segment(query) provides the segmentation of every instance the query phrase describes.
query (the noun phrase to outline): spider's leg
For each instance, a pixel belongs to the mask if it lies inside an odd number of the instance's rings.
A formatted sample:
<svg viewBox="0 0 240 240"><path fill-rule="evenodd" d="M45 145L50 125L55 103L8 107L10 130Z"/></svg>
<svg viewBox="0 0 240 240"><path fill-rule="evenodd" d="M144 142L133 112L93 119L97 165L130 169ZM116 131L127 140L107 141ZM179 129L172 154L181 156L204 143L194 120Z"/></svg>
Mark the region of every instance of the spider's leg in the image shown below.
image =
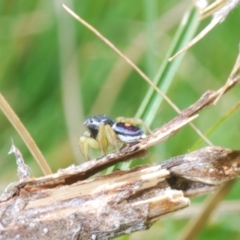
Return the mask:
<svg viewBox="0 0 240 240"><path fill-rule="evenodd" d="M86 160L89 160L88 151L89 147L92 148L99 149L99 143L93 138L87 136L83 136L79 138L79 142L78 142L80 149L81 152L83 156Z"/></svg>
<svg viewBox="0 0 240 240"><path fill-rule="evenodd" d="M106 134L105 127L108 125L104 125L102 124L100 125L99 125L98 129L98 133L96 139L99 144L99 148L101 149L102 154L107 155L108 151L108 144L109 146L108 140L106 136Z"/></svg>
<svg viewBox="0 0 240 240"><path fill-rule="evenodd" d="M117 152L119 152L119 149L117 144L118 142L116 134L110 125L105 125L105 131L106 137L110 145L114 146Z"/></svg>

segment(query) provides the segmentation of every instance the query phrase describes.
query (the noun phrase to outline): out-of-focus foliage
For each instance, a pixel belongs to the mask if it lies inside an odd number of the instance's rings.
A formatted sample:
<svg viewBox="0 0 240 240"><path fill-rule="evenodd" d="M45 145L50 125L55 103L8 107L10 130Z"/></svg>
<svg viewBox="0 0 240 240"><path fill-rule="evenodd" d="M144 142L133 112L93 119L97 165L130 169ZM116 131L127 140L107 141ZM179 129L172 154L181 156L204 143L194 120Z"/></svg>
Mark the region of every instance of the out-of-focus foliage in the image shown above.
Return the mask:
<svg viewBox="0 0 240 240"><path fill-rule="evenodd" d="M78 137L84 130L82 123L84 118L90 114L104 113L113 117L122 116L133 117L136 112L149 87L140 76L130 69L126 62L117 67L120 58L94 35L64 11L61 5L64 3L92 25L121 50L125 52L150 78L154 77L170 45L179 23L192 1L122 0L103 0L59 1L39 0L31 1L25 0L17 1L0 1L0 88L3 95L15 111L34 139L46 158L53 171L81 161L81 154L76 150ZM180 109L186 108L199 98L206 90L218 88L224 84L230 72L238 53L239 35L239 8L233 11L226 20L188 51L167 94ZM10 183L17 180L15 158L11 155L7 155L11 145L11 138L22 153L26 162L31 168L34 176L43 175L26 147L4 115L0 114L0 174L1 192ZM199 138L191 128L187 127L165 143L150 149L151 153L146 161L150 163L160 161L187 152ZM214 144L239 150L240 133L239 128L240 114L238 110L221 124L209 138ZM216 106L202 112L195 124L204 132L216 122L234 105L239 101L240 91L237 87L220 100ZM172 216L160 221L149 232L132 234L121 239L174 239L180 235L186 220L177 220ZM223 235L235 239L240 237L240 229L230 224L231 220L235 221L235 214L226 225L227 211L207 227L198 239L223 239ZM159 109L151 128L159 127L177 114L165 102ZM240 199L238 183L230 193L231 199ZM200 24L200 30L211 20L207 19ZM100 107L95 101L100 101L98 95L103 90ZM158 21L161 23L156 29L152 26ZM71 117L67 120L70 113Z"/></svg>

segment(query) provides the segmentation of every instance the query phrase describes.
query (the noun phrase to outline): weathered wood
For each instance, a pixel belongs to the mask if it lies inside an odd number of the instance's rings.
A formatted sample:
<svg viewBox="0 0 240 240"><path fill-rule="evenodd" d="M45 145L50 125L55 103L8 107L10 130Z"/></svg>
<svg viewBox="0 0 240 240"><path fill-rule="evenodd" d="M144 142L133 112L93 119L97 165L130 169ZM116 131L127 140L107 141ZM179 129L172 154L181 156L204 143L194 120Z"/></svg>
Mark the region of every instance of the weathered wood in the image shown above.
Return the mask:
<svg viewBox="0 0 240 240"><path fill-rule="evenodd" d="M75 184L42 189L26 186L19 190L19 195L1 203L0 208L1 220L0 233L1 239L108 239L120 235L147 228L157 219L163 215L185 207L189 205L189 199L184 197L181 191L170 189L165 179L169 175L169 171L162 169L160 165L134 169L129 171L119 171L107 176L76 182Z"/></svg>
<svg viewBox="0 0 240 240"><path fill-rule="evenodd" d="M216 92L209 91L205 94L194 104L185 110L178 116L160 128L156 129L152 134L138 143L122 148L120 153L112 153L85 163L79 166L74 166L58 171L57 173L38 178L28 178L27 168L22 166L18 171L21 180L3 193L0 199L0 239L107 239L147 228L162 216L188 206L190 200L185 196L194 196L212 191L228 180L238 178L240 171L240 152L218 147L209 147L181 156L176 157L158 165L138 167L127 171L118 171L106 176L87 179L100 171L118 162L144 155L150 146L163 141L174 134L181 128L196 117L198 112L208 106L213 104L219 95L229 90L240 81L238 76ZM15 148L14 152L17 158L21 157ZM21 160L18 164L24 164Z"/></svg>
<svg viewBox="0 0 240 240"><path fill-rule="evenodd" d="M117 171L109 175L98 177L69 184L63 183L56 186L55 175L49 175L47 180L48 184L43 184L45 177L20 181L14 188L9 190L11 197L6 197L7 193L2 196L0 204L0 239L107 239L140 230L147 229L162 216L189 206L189 199L185 196L194 196L212 191L220 185L228 180L236 178L240 175L240 151L234 151L218 147L207 147L188 154L173 158L161 164L137 167L127 171ZM53 183L52 187L49 180L51 177ZM71 168L69 168L68 176L70 176Z"/></svg>

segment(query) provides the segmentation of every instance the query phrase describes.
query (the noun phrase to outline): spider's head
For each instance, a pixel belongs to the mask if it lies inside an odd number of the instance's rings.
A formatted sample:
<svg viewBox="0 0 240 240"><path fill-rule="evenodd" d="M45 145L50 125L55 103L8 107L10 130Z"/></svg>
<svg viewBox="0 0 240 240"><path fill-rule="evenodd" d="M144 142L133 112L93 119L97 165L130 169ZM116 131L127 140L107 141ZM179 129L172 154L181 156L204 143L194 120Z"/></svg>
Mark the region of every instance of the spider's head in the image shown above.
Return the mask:
<svg viewBox="0 0 240 240"><path fill-rule="evenodd" d="M99 125L108 125L112 126L115 122L110 118L105 115L95 115L90 117L85 120L84 124L89 130L91 134L91 137L96 138L98 131Z"/></svg>

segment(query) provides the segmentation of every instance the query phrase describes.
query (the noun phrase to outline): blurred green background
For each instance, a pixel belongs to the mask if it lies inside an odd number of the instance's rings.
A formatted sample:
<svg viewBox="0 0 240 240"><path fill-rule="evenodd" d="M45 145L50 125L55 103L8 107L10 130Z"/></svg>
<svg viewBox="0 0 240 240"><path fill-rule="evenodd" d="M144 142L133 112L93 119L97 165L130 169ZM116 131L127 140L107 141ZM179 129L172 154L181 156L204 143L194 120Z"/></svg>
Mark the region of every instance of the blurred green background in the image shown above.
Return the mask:
<svg viewBox="0 0 240 240"><path fill-rule="evenodd" d="M162 63L184 14L191 7L192 1L122 0L95 0L67 1L54 0L17 1L9 0L0 2L0 91L17 114L36 142L54 172L71 164L78 164L83 161L77 145L78 138L85 130L82 124L85 118L91 115L104 113L114 118L119 116L134 117L149 88L148 84L107 46L87 29L70 16L62 7L63 2L91 24L139 66L149 77L153 79ZM206 90L221 88L230 73L238 53L239 35L239 7L231 13L227 19L187 52L173 79L167 94L181 110L194 103ZM24 156L25 161L30 167L34 176L42 176L42 173L23 142L2 112L0 118L0 185L2 193L8 184L17 180L15 157L7 154L11 146L11 137ZM229 206L234 199L235 209L228 208L218 218L214 218L200 235L199 239L240 239L239 221L240 203L239 182L231 191L224 206ZM139 160L133 164L154 163L187 152L199 138L190 127L185 127L175 136L164 143L150 149L150 154L146 160ZM181 230L190 218L195 216L194 209L190 214L174 215L164 218L153 226L150 231L133 234L120 239L175 239L181 235ZM194 123L204 132L225 115L239 100L240 90L238 86L222 97L217 105L203 111ZM215 129L209 138L214 144L234 149L240 149L239 144L240 134L239 129L240 113L238 109ZM159 108L150 127L154 130L177 115L164 101ZM211 19L206 19L199 24L198 32L208 24ZM200 204L205 198L197 198L192 201Z"/></svg>

